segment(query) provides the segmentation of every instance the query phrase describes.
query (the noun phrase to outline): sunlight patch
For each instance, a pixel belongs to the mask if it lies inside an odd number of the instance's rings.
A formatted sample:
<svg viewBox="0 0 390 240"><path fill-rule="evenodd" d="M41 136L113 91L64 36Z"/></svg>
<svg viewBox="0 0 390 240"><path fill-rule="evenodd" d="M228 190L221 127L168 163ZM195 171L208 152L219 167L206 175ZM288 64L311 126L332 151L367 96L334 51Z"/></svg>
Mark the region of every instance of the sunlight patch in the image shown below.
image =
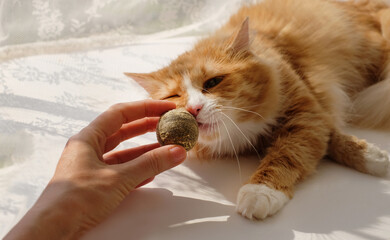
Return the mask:
<svg viewBox="0 0 390 240"><path fill-rule="evenodd" d="M175 224L168 226L171 228L179 227L188 225L200 223L207 222L227 222L227 221L229 217L228 215L224 216L210 217L205 218L201 218L187 221L180 223Z"/></svg>

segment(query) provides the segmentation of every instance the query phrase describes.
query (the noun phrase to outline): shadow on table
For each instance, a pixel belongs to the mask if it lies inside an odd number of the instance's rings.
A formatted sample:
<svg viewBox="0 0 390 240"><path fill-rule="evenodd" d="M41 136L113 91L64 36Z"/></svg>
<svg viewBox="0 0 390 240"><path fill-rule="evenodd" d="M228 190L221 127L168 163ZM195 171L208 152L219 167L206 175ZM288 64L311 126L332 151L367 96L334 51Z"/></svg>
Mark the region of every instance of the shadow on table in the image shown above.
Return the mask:
<svg viewBox="0 0 390 240"><path fill-rule="evenodd" d="M86 235L83 239L174 239L241 239L243 233L254 229L258 223L244 219L236 214L234 207L209 201L183 197L173 196L171 192L164 189L152 188L143 188L132 193L108 220ZM271 237L273 231L281 231L278 226L271 227L272 218L270 219L268 233L264 232L261 235ZM288 239L292 237L292 231L285 231L283 239Z"/></svg>
<svg viewBox="0 0 390 240"><path fill-rule="evenodd" d="M379 178L363 174L326 160L321 163L316 174L297 186L296 193L293 199L276 215L263 221L254 222L244 219L235 212L235 196L240 186L257 166L258 159L251 157L240 158L241 180L238 171L237 161L230 159L209 162L202 162L189 159L183 166L193 172L197 178L193 178L174 169L165 173L168 181L156 181L162 183L156 188L143 188L132 193L109 219L85 236L85 239L222 239L298 239L302 238L313 239L338 239L342 238L353 239L371 239L375 240L384 239L390 235L390 177ZM219 195L227 203L223 204L219 201L206 200L190 197L176 196L164 187L168 185L173 189L186 188L187 192L192 191L200 195L205 194L214 194L213 198L217 199Z"/></svg>

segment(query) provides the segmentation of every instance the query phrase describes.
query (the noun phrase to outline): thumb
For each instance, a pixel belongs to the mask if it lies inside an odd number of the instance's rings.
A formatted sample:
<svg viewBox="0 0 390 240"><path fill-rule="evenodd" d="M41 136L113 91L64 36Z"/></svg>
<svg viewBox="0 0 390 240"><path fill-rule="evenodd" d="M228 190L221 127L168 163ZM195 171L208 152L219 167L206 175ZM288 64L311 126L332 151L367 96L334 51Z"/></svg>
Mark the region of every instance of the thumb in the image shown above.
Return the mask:
<svg viewBox="0 0 390 240"><path fill-rule="evenodd" d="M183 147L174 145L169 145L167 146L161 147L150 151L133 160L123 164L122 170L125 171L125 176L129 177L130 183L132 188L134 188L142 182L178 165L185 160L187 155L186 151Z"/></svg>

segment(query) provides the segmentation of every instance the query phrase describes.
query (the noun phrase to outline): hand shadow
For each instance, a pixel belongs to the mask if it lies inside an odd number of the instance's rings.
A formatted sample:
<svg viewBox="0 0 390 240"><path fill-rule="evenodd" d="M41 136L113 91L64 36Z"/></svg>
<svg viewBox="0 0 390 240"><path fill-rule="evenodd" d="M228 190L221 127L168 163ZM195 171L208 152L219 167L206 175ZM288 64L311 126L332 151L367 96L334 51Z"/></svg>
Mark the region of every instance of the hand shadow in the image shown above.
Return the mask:
<svg viewBox="0 0 390 240"><path fill-rule="evenodd" d="M234 206L225 205L214 202L184 197L174 196L169 190L158 188L143 188L133 192L106 221L85 235L82 239L85 240L92 239L97 240L102 239L117 239L115 240L128 239L226 239L226 235L233 239L242 239L242 233L255 232L257 223L244 219L236 214ZM269 221L266 230L262 232L262 236L266 236L271 237L275 231L280 231L279 226L272 224L276 221ZM291 230L278 235L285 239L292 238Z"/></svg>

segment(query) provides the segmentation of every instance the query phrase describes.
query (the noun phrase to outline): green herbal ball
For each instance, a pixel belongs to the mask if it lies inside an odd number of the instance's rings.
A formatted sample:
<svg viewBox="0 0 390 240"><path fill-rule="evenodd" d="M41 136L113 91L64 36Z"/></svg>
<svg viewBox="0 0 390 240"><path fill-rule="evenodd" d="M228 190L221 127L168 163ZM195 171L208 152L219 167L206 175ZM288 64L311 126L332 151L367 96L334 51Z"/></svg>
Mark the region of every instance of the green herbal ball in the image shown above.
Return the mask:
<svg viewBox="0 0 390 240"><path fill-rule="evenodd" d="M182 146L188 151L194 147L198 139L199 131L197 122L193 115L184 109L180 108L169 111L162 115L158 123L156 131L158 140L161 145L166 145L173 144Z"/></svg>

